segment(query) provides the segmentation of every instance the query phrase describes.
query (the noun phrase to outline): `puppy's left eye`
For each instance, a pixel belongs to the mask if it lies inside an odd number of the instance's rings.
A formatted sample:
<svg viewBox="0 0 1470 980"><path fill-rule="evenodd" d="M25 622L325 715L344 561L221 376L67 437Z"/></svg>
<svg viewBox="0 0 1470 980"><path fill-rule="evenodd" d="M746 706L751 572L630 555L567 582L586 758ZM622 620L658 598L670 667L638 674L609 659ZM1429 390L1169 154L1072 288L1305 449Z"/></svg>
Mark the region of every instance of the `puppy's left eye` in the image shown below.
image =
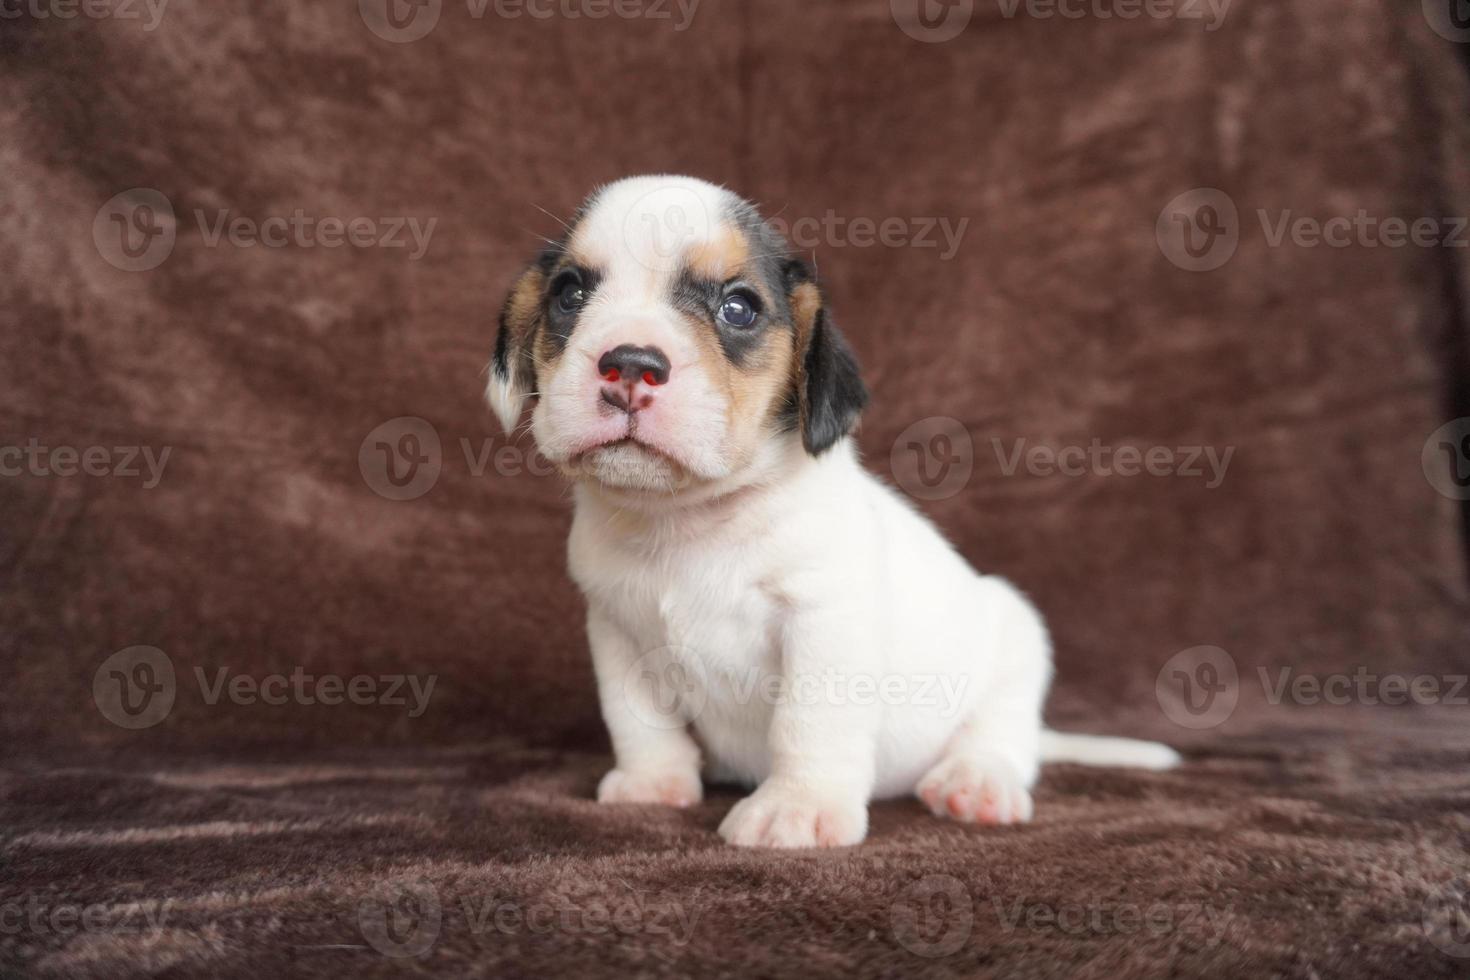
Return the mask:
<svg viewBox="0 0 1470 980"><path fill-rule="evenodd" d="M734 293L724 299L719 311L719 316L721 320L731 326L739 328L746 328L753 325L758 315L758 308L755 299L742 293Z"/></svg>
<svg viewBox="0 0 1470 980"><path fill-rule="evenodd" d="M557 306L561 312L569 314L575 312L585 304L587 297L586 291L580 283L574 280L566 283L560 290L556 299Z"/></svg>

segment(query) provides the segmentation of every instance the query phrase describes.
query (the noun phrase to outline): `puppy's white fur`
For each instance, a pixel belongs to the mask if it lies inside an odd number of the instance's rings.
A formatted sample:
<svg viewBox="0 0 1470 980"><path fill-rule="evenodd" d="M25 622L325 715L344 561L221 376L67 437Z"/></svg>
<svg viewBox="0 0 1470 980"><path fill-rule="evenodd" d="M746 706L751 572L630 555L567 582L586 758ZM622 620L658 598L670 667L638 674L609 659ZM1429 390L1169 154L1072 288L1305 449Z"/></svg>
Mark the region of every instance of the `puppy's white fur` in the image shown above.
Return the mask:
<svg viewBox="0 0 1470 980"><path fill-rule="evenodd" d="M548 457L580 472L569 550L571 572L588 599L588 637L616 762L597 790L602 802L690 805L702 796L703 777L758 787L726 816L719 833L735 845L782 847L851 845L865 838L868 800L916 793L937 814L967 821L1010 824L1031 818L1030 789L1044 760L1165 768L1179 761L1172 749L1152 743L1045 732L1040 717L1051 674L1050 642L1042 619L1023 595L1002 578L977 574L906 501L863 469L849 438L813 457L796 433L771 433L740 443L728 400L714 391L666 298L672 266L656 233L673 200L698 202L707 210L683 227L695 239L718 234L716 216L734 196L689 178L645 178L616 184L600 193L574 233L580 253L594 255L605 275L552 375L543 379L532 430ZM669 353L676 381L636 431L643 444L625 442L627 421L596 409L596 375L586 367L602 351L620 343L657 344ZM509 429L525 396L502 378L491 381L491 400Z"/></svg>

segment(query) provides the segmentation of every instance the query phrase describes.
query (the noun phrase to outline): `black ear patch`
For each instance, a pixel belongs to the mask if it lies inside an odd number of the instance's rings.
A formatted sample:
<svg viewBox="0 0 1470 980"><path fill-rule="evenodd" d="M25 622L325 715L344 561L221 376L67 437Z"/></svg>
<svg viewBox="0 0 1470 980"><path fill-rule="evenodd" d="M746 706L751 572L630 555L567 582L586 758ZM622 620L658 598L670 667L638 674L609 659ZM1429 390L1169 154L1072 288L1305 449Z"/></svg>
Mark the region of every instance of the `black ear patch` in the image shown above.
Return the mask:
<svg viewBox="0 0 1470 980"><path fill-rule="evenodd" d="M819 455L851 432L868 400L868 393L855 356L845 337L832 321L812 268L799 258L789 258L782 263L781 272L799 344L803 345L795 401L804 447L812 455Z"/></svg>
<svg viewBox="0 0 1470 980"><path fill-rule="evenodd" d="M819 455L851 432L868 400L868 392L861 378L857 360L845 338L832 322L826 308L821 308L816 315L803 359L801 402L802 444L811 455Z"/></svg>

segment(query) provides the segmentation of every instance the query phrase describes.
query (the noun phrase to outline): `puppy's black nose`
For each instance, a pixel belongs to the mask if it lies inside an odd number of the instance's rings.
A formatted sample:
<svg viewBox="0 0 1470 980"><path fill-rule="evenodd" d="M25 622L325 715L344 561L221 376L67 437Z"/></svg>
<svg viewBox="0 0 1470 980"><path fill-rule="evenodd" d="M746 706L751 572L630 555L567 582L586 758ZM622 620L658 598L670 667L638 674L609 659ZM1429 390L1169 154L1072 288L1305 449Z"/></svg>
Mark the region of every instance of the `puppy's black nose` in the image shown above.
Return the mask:
<svg viewBox="0 0 1470 980"><path fill-rule="evenodd" d="M668 383L671 370L668 358L659 348L651 346L642 347L626 344L617 347L603 354L597 365L599 374L609 382L625 381L634 384L640 381L650 386L658 386Z"/></svg>

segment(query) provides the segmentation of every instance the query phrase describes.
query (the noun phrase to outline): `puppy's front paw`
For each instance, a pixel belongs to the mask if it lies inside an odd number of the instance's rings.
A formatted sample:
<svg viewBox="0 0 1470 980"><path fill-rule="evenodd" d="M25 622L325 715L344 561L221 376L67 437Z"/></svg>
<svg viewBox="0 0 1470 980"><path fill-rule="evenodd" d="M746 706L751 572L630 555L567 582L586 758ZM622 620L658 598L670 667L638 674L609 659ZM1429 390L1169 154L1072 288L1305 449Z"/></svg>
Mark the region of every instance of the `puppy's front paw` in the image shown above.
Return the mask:
<svg viewBox="0 0 1470 980"><path fill-rule="evenodd" d="M637 771L613 769L604 776L599 785L597 795L598 802L605 804L653 804L684 808L699 803L702 798L702 784L697 771L667 770Z"/></svg>
<svg viewBox="0 0 1470 980"><path fill-rule="evenodd" d="M864 839L867 827L867 806L862 797L823 794L768 782L734 806L720 826L719 833L728 842L737 846L780 848L835 847L855 845Z"/></svg>
<svg viewBox="0 0 1470 980"><path fill-rule="evenodd" d="M918 784L917 795L936 815L961 821L988 824L1024 823L1032 818L1033 804L1029 791L1014 766L1000 757L960 755L944 759L927 773Z"/></svg>

